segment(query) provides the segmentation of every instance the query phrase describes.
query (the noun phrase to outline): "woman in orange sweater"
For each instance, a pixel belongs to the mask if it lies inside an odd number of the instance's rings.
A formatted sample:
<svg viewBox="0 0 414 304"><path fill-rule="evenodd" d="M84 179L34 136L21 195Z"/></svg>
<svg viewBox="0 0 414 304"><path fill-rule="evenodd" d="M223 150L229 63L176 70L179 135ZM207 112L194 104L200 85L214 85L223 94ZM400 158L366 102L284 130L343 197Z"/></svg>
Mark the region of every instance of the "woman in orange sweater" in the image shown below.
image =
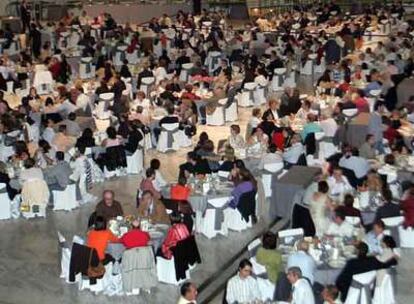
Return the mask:
<svg viewBox="0 0 414 304"><path fill-rule="evenodd" d="M101 262L105 265L109 263L114 261L114 259L110 254L105 253L107 246L109 242L119 242L119 240L106 226L106 222L104 218L98 215L95 220L94 229L89 231L87 241L87 246L96 250L99 258Z"/></svg>
<svg viewBox="0 0 414 304"><path fill-rule="evenodd" d="M191 193L191 189L190 187L185 184L187 184L187 180L185 176L180 176L178 179L178 183L170 188L170 198L173 200L188 201L189 197Z"/></svg>

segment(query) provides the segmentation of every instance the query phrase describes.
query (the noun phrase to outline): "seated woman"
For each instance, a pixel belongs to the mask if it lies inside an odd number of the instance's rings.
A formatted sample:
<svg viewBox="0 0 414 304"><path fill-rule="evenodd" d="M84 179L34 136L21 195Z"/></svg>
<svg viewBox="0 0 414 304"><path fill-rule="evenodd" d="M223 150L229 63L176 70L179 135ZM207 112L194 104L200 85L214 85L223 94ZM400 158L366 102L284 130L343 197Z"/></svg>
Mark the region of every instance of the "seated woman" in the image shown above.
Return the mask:
<svg viewBox="0 0 414 304"><path fill-rule="evenodd" d="M102 141L101 146L106 148L118 146L122 144L121 137L117 135L116 129L113 127L109 127L106 129L106 133L108 137Z"/></svg>
<svg viewBox="0 0 414 304"><path fill-rule="evenodd" d="M270 138L266 135L261 127L257 127L253 134L250 137L247 142L247 155L250 156L255 157L259 157L264 153L267 151L268 143Z"/></svg>
<svg viewBox="0 0 414 304"><path fill-rule="evenodd" d="M155 198L151 192L147 190L143 192L139 202L137 213L139 217L145 217L150 219L152 223L169 224L169 219L165 208L163 204L160 200Z"/></svg>
<svg viewBox="0 0 414 304"><path fill-rule="evenodd" d="M234 150L231 146L227 145L225 145L224 152L223 161L220 165L219 169L217 170L221 171L230 172L233 168L234 163L235 159Z"/></svg>
<svg viewBox="0 0 414 304"><path fill-rule="evenodd" d="M154 170L155 174L155 179L153 183L154 184L154 188L158 191L160 191L163 186L164 188L167 184L167 183L160 170L161 162L160 163L159 159L152 159L150 163L150 168L152 168Z"/></svg>
<svg viewBox="0 0 414 304"><path fill-rule="evenodd" d="M178 182L177 184L172 186L170 190L170 197L172 200L187 201L188 201L189 197L191 193L191 189L187 184L187 180L185 176L181 176L178 178Z"/></svg>
<svg viewBox="0 0 414 304"><path fill-rule="evenodd" d="M275 234L269 231L264 234L262 240L262 246L257 250L256 257L257 262L262 265L265 266L268 277L270 281L274 284L276 283L279 272L282 268L282 258L280 252L276 250L277 238Z"/></svg>
<svg viewBox="0 0 414 304"><path fill-rule="evenodd" d="M329 188L327 181L320 181L318 184L318 190L313 195L309 203L309 211L315 227L316 236L320 237L324 235L326 231L329 221L329 207L331 206L329 196L328 198Z"/></svg>
<svg viewBox="0 0 414 304"><path fill-rule="evenodd" d="M219 165L218 160L219 162L220 158L214 151L215 149L213 141L209 140L207 140L203 145L197 152L198 155L202 158L206 160L207 160L210 170L214 172L218 171Z"/></svg>
<svg viewBox="0 0 414 304"><path fill-rule="evenodd" d="M257 183L256 181L250 172L246 169L240 169L238 180L240 181L232 191L231 193L232 197L232 199L229 204L232 208L236 209L240 201L241 196L246 193L257 190Z"/></svg>
<svg viewBox="0 0 414 304"><path fill-rule="evenodd" d="M132 229L126 233L120 238L120 242L124 245L126 249L134 248L139 247L143 247L147 246L150 240L150 236L149 233L140 229L140 221L136 220L132 222Z"/></svg>
<svg viewBox="0 0 414 304"><path fill-rule="evenodd" d="M78 148L79 146L90 147L90 148L95 146L95 140L93 136L93 131L89 128L85 128L81 136L78 138L75 146Z"/></svg>
<svg viewBox="0 0 414 304"><path fill-rule="evenodd" d="M244 148L245 146L245 142L243 138L240 134L240 126L234 124L230 126L230 135L227 140L227 144L231 146L236 151Z"/></svg>
<svg viewBox="0 0 414 304"><path fill-rule="evenodd" d="M165 239L161 247L161 252L163 257L170 260L173 256L172 248L176 246L178 242L186 239L190 236L190 232L188 230L186 225L182 221L181 215L174 213L170 214L171 226L168 231Z"/></svg>
<svg viewBox="0 0 414 304"><path fill-rule="evenodd" d="M145 177L141 182L140 186L140 190L144 192L146 191L149 191L156 200L157 198L157 200L161 198L161 194L154 186L155 178L156 174L154 169L153 168L149 168L146 170Z"/></svg>
<svg viewBox="0 0 414 304"><path fill-rule="evenodd" d="M114 258L110 255L106 253L106 250L109 242L119 242L119 239L107 228L107 224L105 220L102 216L97 216L95 219L94 226L93 230L88 232L87 241L86 243L88 247L94 248L97 252L100 261L105 265L109 263L114 261Z"/></svg>

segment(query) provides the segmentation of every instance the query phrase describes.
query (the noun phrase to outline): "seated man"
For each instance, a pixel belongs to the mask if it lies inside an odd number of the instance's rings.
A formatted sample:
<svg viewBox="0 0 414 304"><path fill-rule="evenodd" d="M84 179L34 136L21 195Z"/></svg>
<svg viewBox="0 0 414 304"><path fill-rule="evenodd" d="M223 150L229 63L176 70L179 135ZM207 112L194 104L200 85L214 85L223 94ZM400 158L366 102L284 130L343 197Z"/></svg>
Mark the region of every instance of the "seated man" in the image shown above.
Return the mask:
<svg viewBox="0 0 414 304"><path fill-rule="evenodd" d="M181 287L180 292L181 295L177 303L178 304L185 304L196 303L197 295L197 289L194 283L190 282L186 281L188 282L183 283Z"/></svg>
<svg viewBox="0 0 414 304"><path fill-rule="evenodd" d="M312 285L314 281L314 276L316 269L316 263L312 256L308 254L309 247L309 243L304 241L300 241L298 245L298 251L293 253L288 257L287 266L288 269L292 267L298 267L301 271L302 276L307 279Z"/></svg>
<svg viewBox="0 0 414 304"><path fill-rule="evenodd" d="M326 235L330 236L347 237L352 237L354 231L354 227L349 223L345 220L345 216L341 210L335 210L334 220L330 224L326 232Z"/></svg>
<svg viewBox="0 0 414 304"><path fill-rule="evenodd" d="M44 171L45 179L49 187L50 191L55 190L64 190L70 182L70 175L72 174L72 170L69 163L64 160L64 153L59 150L56 154L57 163L55 165L48 167Z"/></svg>
<svg viewBox="0 0 414 304"><path fill-rule="evenodd" d="M253 303L260 300L261 296L256 279L251 276L252 272L252 266L251 262L247 259L243 259L239 264L238 273L229 280L227 284L226 299L229 304L240 303Z"/></svg>
<svg viewBox="0 0 414 304"><path fill-rule="evenodd" d="M290 267L287 272L287 277L292 286L292 299L291 303L298 304L314 304L315 300L313 292L312 287L309 282L309 281L302 277L302 273L299 267Z"/></svg>
<svg viewBox="0 0 414 304"><path fill-rule="evenodd" d="M351 285L353 275L363 273L370 271L375 270L386 268L397 264L395 258L393 258L384 263L380 262L376 257L371 256L367 256L368 250L368 245L362 242L356 245L357 251L357 258L352 259L348 261L345 266L342 270L336 281L336 286L339 290L341 294L341 300L344 302L346 299L350 285Z"/></svg>
<svg viewBox="0 0 414 304"><path fill-rule="evenodd" d="M147 246L150 240L150 236L148 232L142 231L140 228L140 221L136 220L132 222L132 229L126 233L120 238L120 242L128 249L139 247L143 247Z"/></svg>
<svg viewBox="0 0 414 304"><path fill-rule="evenodd" d="M154 197L151 191L145 190L142 195L139 201L139 204L137 212L139 217L146 217L150 219L153 223L170 224L169 217L164 206L160 200Z"/></svg>
<svg viewBox="0 0 414 304"><path fill-rule="evenodd" d="M326 285L322 292L323 304L341 304L342 302L340 300L338 288L335 287L337 286L331 285Z"/></svg>
<svg viewBox="0 0 414 304"><path fill-rule="evenodd" d="M329 186L330 192L329 194L331 197L338 198L344 197L345 193L352 192L353 189L348 180L343 174L343 172L341 168L334 168L333 173L327 180Z"/></svg>
<svg viewBox="0 0 414 304"><path fill-rule="evenodd" d="M339 166L350 170L354 172L356 178L360 180L367 175L368 172L370 168L370 165L368 161L364 158L359 156L359 153L357 149L353 148L346 150L344 156L340 159L339 164Z"/></svg>
<svg viewBox="0 0 414 304"><path fill-rule="evenodd" d="M121 205L118 201L114 200L114 192L111 190L104 190L103 195L103 200L98 203L96 207L96 216L101 216L107 221L118 216L123 216L123 210Z"/></svg>
<svg viewBox="0 0 414 304"><path fill-rule="evenodd" d="M381 245L382 240L384 236L385 225L383 221L382 220L378 220L374 222L372 230L368 233L366 235L364 239L365 243L368 245L369 249L369 254L374 256L379 255L382 253L383 249Z"/></svg>

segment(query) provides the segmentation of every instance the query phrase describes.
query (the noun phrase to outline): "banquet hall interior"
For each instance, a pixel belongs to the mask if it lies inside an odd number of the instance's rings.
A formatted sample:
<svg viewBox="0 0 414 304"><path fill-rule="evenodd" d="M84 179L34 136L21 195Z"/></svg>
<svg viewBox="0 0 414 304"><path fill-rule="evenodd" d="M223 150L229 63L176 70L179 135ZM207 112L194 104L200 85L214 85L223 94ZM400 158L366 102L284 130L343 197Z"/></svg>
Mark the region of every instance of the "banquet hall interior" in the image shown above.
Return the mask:
<svg viewBox="0 0 414 304"><path fill-rule="evenodd" d="M414 300L414 1L274 0L190 0L5 0L0 2L0 232L0 303L181 303L403 304Z"/></svg>

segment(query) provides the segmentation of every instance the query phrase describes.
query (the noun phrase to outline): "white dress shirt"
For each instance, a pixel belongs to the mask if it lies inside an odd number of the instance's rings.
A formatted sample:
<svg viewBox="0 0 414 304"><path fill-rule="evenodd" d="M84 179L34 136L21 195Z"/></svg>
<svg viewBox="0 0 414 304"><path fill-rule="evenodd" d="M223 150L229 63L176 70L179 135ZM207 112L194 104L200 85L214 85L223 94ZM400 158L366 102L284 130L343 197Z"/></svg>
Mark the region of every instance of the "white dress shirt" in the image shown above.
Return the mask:
<svg viewBox="0 0 414 304"><path fill-rule="evenodd" d="M302 144L298 142L294 144L283 153L283 159L287 162L291 164L296 164L301 154L304 153L304 148Z"/></svg>
<svg viewBox="0 0 414 304"><path fill-rule="evenodd" d="M226 299L229 304L236 303L234 302L243 303L250 303L256 300L260 300L261 296L256 279L251 276L243 279L237 274L228 281Z"/></svg>
<svg viewBox="0 0 414 304"><path fill-rule="evenodd" d="M343 221L339 226L336 222L331 222L327 229L326 234L331 236L346 237L350 237L352 236L354 231L354 227L349 223L345 221Z"/></svg>
<svg viewBox="0 0 414 304"><path fill-rule="evenodd" d="M347 193L352 191L352 187L349 182L347 178L343 175L341 179L342 180L338 181L332 176L330 176L327 180L329 186L329 190L330 196L337 197L342 196Z"/></svg>
<svg viewBox="0 0 414 304"><path fill-rule="evenodd" d="M330 118L320 121L320 126L325 134L326 137L334 137L338 128L338 126L336 122L333 118Z"/></svg>
<svg viewBox="0 0 414 304"><path fill-rule="evenodd" d="M168 184L167 183L162 175L159 170L155 170L155 178L153 182L153 185L156 190L158 191L162 190L160 189Z"/></svg>
<svg viewBox="0 0 414 304"><path fill-rule="evenodd" d="M314 295L311 287L309 283L306 279L301 278L293 284L292 289L292 299L291 304L314 304L315 302Z"/></svg>
<svg viewBox="0 0 414 304"><path fill-rule="evenodd" d="M382 245L381 247L381 242L384 236L384 234L382 233L378 235L377 235L372 231L365 235L364 242L368 245L369 249L369 253L373 255L378 255L382 254L383 250Z"/></svg>
<svg viewBox="0 0 414 304"><path fill-rule="evenodd" d="M305 278L309 279L309 280L313 285L314 279L314 274L316 270L316 263L312 256L301 250L291 254L288 258L287 265L287 269L291 268L292 267L298 267L301 269L302 275Z"/></svg>
<svg viewBox="0 0 414 304"><path fill-rule="evenodd" d="M44 129L42 136L42 138L50 144L52 144L54 138L56 133L55 132L53 128L48 127Z"/></svg>
<svg viewBox="0 0 414 304"><path fill-rule="evenodd" d="M339 166L353 171L358 179L364 177L368 172L370 168L369 162L364 158L357 156L352 156L348 157L342 157L339 162Z"/></svg>

